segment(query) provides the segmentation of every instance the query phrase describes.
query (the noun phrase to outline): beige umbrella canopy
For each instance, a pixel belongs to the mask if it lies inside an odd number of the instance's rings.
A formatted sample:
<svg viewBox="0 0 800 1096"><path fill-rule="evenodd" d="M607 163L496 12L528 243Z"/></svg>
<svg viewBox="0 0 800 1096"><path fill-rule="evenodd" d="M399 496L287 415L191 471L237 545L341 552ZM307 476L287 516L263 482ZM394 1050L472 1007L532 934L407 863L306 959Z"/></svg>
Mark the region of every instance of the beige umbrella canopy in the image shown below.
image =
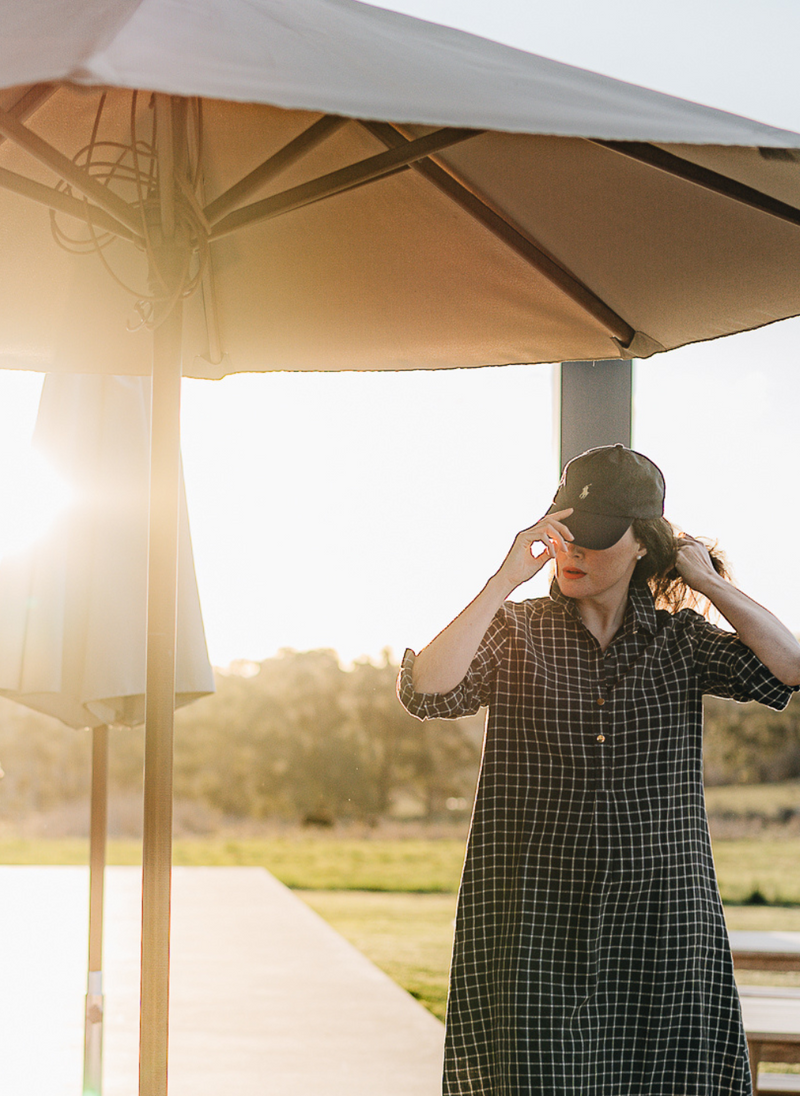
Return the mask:
<svg viewBox="0 0 800 1096"><path fill-rule="evenodd" d="M637 356L762 325L798 313L800 137L349 0L309 0L289 6L274 0L195 0L176 6L166 0L107 0L30 8L4 0L2 63L7 92L2 93L0 222L3 226L0 362L15 367L150 373L148 330L123 334L140 323L160 218L174 220L191 260L176 275L183 288L202 286L188 302L183 343L184 373L206 377L239 370L432 367ZM48 206L62 209L55 222L84 252L98 249L129 292L110 278L99 257L52 248ZM135 87L191 97L170 102ZM79 223L93 216L97 241ZM158 276L153 294L168 295Z"/></svg>
<svg viewBox="0 0 800 1096"><path fill-rule="evenodd" d="M66 6L51 0L28 6L2 0L0 116L0 366L153 375L153 437L148 627L141 1089L148 1096L165 1093L168 971L169 837L180 374L211 377L238 370L416 368L639 356L752 328L800 313L800 136L685 102L349 0L86 0Z"/></svg>

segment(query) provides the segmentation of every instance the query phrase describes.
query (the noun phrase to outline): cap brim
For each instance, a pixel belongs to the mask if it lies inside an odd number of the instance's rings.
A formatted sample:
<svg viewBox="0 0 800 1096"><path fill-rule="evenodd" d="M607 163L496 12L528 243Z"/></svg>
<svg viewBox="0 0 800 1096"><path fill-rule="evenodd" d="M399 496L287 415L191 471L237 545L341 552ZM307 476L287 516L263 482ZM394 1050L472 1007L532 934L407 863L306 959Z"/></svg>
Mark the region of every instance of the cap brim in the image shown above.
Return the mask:
<svg viewBox="0 0 800 1096"><path fill-rule="evenodd" d="M560 520L573 534L575 545L591 550L604 550L613 546L621 539L632 524L632 518L595 514L584 511L574 510L572 514Z"/></svg>

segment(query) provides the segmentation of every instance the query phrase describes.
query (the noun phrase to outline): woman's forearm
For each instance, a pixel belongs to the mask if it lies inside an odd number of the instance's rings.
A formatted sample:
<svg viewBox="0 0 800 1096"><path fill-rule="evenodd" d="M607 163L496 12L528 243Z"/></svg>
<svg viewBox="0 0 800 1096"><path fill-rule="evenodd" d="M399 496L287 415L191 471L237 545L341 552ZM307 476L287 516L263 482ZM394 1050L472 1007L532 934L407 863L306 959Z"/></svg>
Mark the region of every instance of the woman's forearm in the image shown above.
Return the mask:
<svg viewBox="0 0 800 1096"><path fill-rule="evenodd" d="M463 679L496 612L513 589L498 574L492 577L475 599L441 632L416 657L412 672L412 681L416 692L445 693L456 687Z"/></svg>
<svg viewBox="0 0 800 1096"><path fill-rule="evenodd" d="M554 556L557 546L564 548L566 539L571 540L573 536L560 520L572 513L571 508L546 515L532 526L517 535L501 567L478 595L416 658L412 674L413 686L418 692L445 693L456 687L463 679L496 612L513 590L534 576ZM543 546L543 551L535 552L536 545Z"/></svg>
<svg viewBox="0 0 800 1096"><path fill-rule="evenodd" d="M774 675L786 685L800 685L800 644L794 636L772 613L731 584L718 576L702 591L735 630L741 641L752 650Z"/></svg>
<svg viewBox="0 0 800 1096"><path fill-rule="evenodd" d="M680 540L676 566L687 585L707 598L732 626L743 643L754 652L775 677L790 686L800 685L800 644L792 634L773 614L716 573L706 547L694 537L684 535Z"/></svg>

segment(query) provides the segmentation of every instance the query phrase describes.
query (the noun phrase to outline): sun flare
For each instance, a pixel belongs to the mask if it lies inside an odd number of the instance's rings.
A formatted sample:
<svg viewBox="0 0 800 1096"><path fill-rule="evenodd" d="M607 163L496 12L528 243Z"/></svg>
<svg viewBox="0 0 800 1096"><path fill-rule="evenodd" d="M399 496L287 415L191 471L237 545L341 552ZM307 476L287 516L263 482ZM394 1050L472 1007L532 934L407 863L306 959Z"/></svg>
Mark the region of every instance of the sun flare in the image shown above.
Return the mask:
<svg viewBox="0 0 800 1096"><path fill-rule="evenodd" d="M31 547L46 534L58 516L71 503L72 491L69 485L42 456L29 446L13 456L1 454L5 459L0 460L0 557L23 552Z"/></svg>

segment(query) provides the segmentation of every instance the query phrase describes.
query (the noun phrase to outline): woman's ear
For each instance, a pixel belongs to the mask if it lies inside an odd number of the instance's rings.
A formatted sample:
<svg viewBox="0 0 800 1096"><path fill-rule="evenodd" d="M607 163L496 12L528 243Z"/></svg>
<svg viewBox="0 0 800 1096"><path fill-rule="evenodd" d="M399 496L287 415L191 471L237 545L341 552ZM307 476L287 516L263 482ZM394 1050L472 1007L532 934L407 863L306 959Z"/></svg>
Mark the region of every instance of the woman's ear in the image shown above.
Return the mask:
<svg viewBox="0 0 800 1096"><path fill-rule="evenodd" d="M646 547L640 542L638 542L637 560L641 560L647 553Z"/></svg>

